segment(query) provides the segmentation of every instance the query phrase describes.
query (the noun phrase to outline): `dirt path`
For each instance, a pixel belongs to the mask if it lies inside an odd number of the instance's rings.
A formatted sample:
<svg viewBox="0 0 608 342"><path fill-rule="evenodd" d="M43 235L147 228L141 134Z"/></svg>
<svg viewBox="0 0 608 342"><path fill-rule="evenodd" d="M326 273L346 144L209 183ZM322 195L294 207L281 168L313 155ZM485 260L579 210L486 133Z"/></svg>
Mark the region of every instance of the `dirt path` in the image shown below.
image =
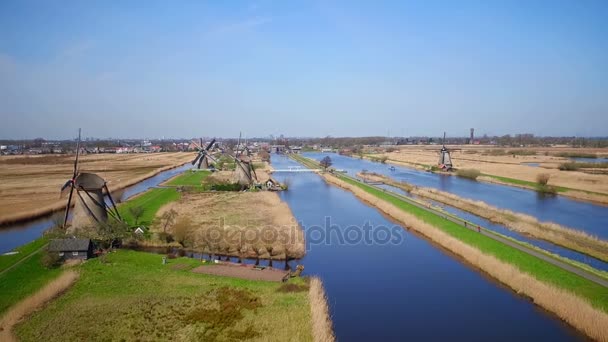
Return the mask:
<svg viewBox="0 0 608 342"><path fill-rule="evenodd" d="M37 292L22 301L18 303L7 311L0 321L0 341L9 342L18 341L12 330L16 324L54 298L60 295L68 289L78 278L78 273L72 270L68 270L63 273L57 278L49 283Z"/></svg>
<svg viewBox="0 0 608 342"><path fill-rule="evenodd" d="M197 273L238 278L252 280L258 280L280 282L287 273L287 271L279 271L281 270L267 268L262 270L256 269L249 265L238 265L222 264L224 265L201 266L191 270L196 273Z"/></svg>

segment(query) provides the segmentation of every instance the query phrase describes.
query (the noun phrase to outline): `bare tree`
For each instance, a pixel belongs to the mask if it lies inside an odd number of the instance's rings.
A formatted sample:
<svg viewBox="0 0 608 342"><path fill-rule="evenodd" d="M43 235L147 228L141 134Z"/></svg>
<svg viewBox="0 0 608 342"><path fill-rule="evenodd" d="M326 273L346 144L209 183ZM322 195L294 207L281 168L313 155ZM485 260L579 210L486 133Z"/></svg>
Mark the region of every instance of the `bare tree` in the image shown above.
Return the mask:
<svg viewBox="0 0 608 342"><path fill-rule="evenodd" d="M129 213L131 214L134 219L134 225L137 226L140 218L142 217L145 212L145 208L143 206L137 205L139 206L133 206L128 208Z"/></svg>
<svg viewBox="0 0 608 342"><path fill-rule="evenodd" d="M175 240L179 243L184 247L191 242L191 238L192 224L190 217L182 217L172 226L172 234Z"/></svg>
<svg viewBox="0 0 608 342"><path fill-rule="evenodd" d="M325 156L320 162L320 164L325 170L332 165L332 161L330 157L329 156Z"/></svg>
<svg viewBox="0 0 608 342"><path fill-rule="evenodd" d="M175 210L171 209L162 214L160 220L160 225L161 225L163 229L163 233L166 233L166 229L174 223L176 218L178 214Z"/></svg>

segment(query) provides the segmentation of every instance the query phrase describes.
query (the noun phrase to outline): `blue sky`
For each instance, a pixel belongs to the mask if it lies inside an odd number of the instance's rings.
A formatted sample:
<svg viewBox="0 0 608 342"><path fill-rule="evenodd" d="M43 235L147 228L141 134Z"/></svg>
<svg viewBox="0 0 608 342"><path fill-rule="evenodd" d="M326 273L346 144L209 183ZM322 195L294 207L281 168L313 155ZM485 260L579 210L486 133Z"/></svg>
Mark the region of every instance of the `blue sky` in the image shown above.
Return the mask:
<svg viewBox="0 0 608 342"><path fill-rule="evenodd" d="M575 0L571 1L197 1L15 1L0 1L0 138L71 137L80 126L87 137L158 137L237 136L239 129L249 136L285 135L300 136L424 135L467 135L471 126L481 134L501 135L527 132L542 135L608 136L608 1Z"/></svg>

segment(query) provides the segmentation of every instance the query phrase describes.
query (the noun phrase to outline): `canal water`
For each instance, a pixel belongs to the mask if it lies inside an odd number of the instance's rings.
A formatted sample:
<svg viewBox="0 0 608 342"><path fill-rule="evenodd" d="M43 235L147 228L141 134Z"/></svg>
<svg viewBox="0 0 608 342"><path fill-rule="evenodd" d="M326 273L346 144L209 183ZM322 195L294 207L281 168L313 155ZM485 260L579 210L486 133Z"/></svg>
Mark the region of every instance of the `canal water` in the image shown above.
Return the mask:
<svg viewBox="0 0 608 342"><path fill-rule="evenodd" d="M362 170L366 170L386 175L398 180L407 182L415 185L439 189L463 197L483 201L494 206L533 216L542 221L554 222L565 226L581 230L604 239L608 239L608 207L569 199L562 196L546 196L530 190L496 184L475 181L464 178L421 171L408 168L395 166L395 170L391 171L388 165L335 154L319 153L304 153L304 156L319 160L328 155L332 158L333 167L346 170L352 177Z"/></svg>
<svg viewBox="0 0 608 342"><path fill-rule="evenodd" d="M509 229L502 225L494 223L489 220L480 217L460 209L432 200L415 196L399 188L384 184L376 186L401 195L426 202L436 207L440 208L444 211L475 224L512 238L535 246L557 255L586 264L596 269L608 272L608 262L578 252L543 240L536 239Z"/></svg>
<svg viewBox="0 0 608 342"><path fill-rule="evenodd" d="M53 226L53 221L52 216L45 217L35 220L11 225L4 227L0 227L0 254L10 251L15 248L39 238L45 230ZM189 163L180 167L164 171L154 176L125 189L121 199L125 200L158 185L168 179L191 168L193 168ZM108 185L111 191L112 189L111 184Z"/></svg>
<svg viewBox="0 0 608 342"><path fill-rule="evenodd" d="M591 163L608 163L608 158L591 158L573 157L575 158L572 158L570 159L576 162Z"/></svg>
<svg viewBox="0 0 608 342"><path fill-rule="evenodd" d="M306 274L319 276L324 282L335 330L338 340L353 341L456 340L460 341L499 340L547 340L556 341L577 340L582 338L576 331L522 297L499 285L422 238L395 225L377 210L366 205L349 192L327 184L317 175L308 173L278 173L273 176L280 181L290 182L289 190L280 193L281 198L287 203L305 231L308 251L303 260ZM365 239L349 239L341 242L337 238L319 243L319 227L327 227L326 221L330 219L332 232L345 232L369 224L372 232L391 231L392 244L379 237L371 242ZM274 169L287 169L298 164L287 157L272 155Z"/></svg>

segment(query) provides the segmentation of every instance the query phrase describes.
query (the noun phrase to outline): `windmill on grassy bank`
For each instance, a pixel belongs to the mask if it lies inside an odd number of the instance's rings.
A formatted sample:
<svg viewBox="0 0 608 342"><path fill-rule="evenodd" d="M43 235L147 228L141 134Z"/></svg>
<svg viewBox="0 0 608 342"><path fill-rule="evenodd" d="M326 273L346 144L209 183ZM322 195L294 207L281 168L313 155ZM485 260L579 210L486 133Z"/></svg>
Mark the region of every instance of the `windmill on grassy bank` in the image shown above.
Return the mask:
<svg viewBox="0 0 608 342"><path fill-rule="evenodd" d="M79 135L77 145L72 178L65 183L61 189L62 196L69 190L68 200L66 206L63 227L67 227L68 220L73 197L75 193L75 200L71 227L72 231L79 229L105 223L108 221L108 215L121 221L121 218L104 179L97 175L92 173L80 173L78 167L81 136L79 128ZM111 203L111 208L106 202L104 196L107 196Z"/></svg>
<svg viewBox="0 0 608 342"><path fill-rule="evenodd" d="M201 137L199 144L194 141L193 142L197 150L197 154L195 158L192 162L192 166L196 164L198 169L201 169L201 165L203 169L209 169L211 164L210 164L209 160L216 162L216 160L209 154L209 150L212 148L215 143L216 139L213 139L207 146L203 148L203 141Z"/></svg>
<svg viewBox="0 0 608 342"><path fill-rule="evenodd" d="M448 150L445 145L446 135L445 131L444 134L442 142L442 147L439 153L439 157L438 166L442 169L446 171L448 171L452 170L453 166L450 151L454 151L457 149Z"/></svg>

